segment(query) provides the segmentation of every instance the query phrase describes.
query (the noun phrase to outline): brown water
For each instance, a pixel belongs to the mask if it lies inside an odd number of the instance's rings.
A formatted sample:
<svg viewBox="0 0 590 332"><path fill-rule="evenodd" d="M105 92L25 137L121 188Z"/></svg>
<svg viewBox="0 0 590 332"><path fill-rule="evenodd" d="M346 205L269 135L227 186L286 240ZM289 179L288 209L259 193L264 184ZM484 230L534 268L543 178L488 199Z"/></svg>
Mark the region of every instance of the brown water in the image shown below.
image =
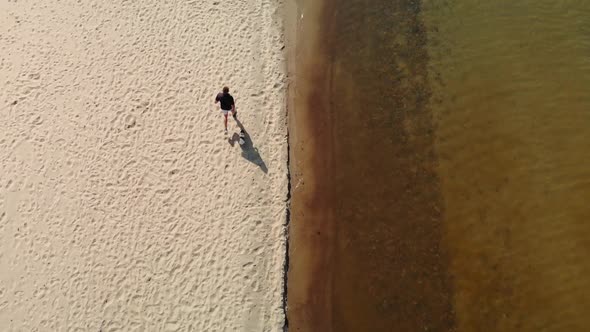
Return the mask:
<svg viewBox="0 0 590 332"><path fill-rule="evenodd" d="M590 305L590 57L590 1L550 1L334 0L322 2L299 1L297 48L292 51L297 60L290 70L295 78L291 103L292 208L288 305L290 328L298 331L586 331L590 325L586 314Z"/></svg>
<svg viewBox="0 0 590 332"><path fill-rule="evenodd" d="M446 1L428 0L423 7L423 16L429 31L430 76L434 94L429 104L436 121L436 146L439 176L444 204L445 245L451 254L449 270L454 280L454 301L458 330L470 331L493 328L498 331L589 331L590 325L590 222L590 1Z"/></svg>

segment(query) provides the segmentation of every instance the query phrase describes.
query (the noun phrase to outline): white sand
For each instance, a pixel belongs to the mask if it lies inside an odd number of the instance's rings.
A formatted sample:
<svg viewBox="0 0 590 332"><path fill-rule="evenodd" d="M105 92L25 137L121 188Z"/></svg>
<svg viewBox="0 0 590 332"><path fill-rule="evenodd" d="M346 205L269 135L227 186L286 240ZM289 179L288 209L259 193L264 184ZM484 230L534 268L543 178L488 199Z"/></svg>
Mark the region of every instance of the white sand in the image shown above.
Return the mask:
<svg viewBox="0 0 590 332"><path fill-rule="evenodd" d="M140 0L0 0L0 331L281 331L284 319L282 304L287 184L287 155L285 113L285 77L279 0ZM257 150L242 151L239 145L231 146L224 137L221 117L213 98L225 83L231 87L242 120ZM229 134L238 130L232 119Z"/></svg>

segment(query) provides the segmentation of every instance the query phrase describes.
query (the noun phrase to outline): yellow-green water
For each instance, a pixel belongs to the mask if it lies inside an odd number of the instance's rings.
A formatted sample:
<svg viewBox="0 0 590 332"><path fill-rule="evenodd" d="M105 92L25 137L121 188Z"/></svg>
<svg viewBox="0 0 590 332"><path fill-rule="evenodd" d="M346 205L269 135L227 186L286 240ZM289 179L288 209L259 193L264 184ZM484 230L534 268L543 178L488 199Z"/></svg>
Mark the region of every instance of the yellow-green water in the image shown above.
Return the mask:
<svg viewBox="0 0 590 332"><path fill-rule="evenodd" d="M319 2L299 0L298 44L294 112L290 114L292 133L292 208L289 283L289 324L296 331L586 331L590 325L590 226L590 1L334 0ZM321 7L315 17L309 7Z"/></svg>

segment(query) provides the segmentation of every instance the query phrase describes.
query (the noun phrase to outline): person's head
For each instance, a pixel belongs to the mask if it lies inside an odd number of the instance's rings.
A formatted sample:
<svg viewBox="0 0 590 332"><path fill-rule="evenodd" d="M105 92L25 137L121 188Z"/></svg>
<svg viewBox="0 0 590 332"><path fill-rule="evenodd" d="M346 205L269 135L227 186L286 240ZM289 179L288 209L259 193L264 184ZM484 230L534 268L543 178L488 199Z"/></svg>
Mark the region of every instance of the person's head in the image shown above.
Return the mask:
<svg viewBox="0 0 590 332"><path fill-rule="evenodd" d="M229 88L226 86L224 86L222 90L224 94L230 93L229 92Z"/></svg>

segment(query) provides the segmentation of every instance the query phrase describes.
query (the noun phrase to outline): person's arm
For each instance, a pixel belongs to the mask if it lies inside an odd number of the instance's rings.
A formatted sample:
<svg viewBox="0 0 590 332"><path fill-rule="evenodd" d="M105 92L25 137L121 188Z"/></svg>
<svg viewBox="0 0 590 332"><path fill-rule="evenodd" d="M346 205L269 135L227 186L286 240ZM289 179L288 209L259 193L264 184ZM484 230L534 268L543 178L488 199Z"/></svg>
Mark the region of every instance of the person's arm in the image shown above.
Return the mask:
<svg viewBox="0 0 590 332"><path fill-rule="evenodd" d="M215 100L215 104L217 104L220 100L220 96L221 95L217 94Z"/></svg>
<svg viewBox="0 0 590 332"><path fill-rule="evenodd" d="M235 104L236 103L232 102L232 114L235 118L236 115L236 111Z"/></svg>

